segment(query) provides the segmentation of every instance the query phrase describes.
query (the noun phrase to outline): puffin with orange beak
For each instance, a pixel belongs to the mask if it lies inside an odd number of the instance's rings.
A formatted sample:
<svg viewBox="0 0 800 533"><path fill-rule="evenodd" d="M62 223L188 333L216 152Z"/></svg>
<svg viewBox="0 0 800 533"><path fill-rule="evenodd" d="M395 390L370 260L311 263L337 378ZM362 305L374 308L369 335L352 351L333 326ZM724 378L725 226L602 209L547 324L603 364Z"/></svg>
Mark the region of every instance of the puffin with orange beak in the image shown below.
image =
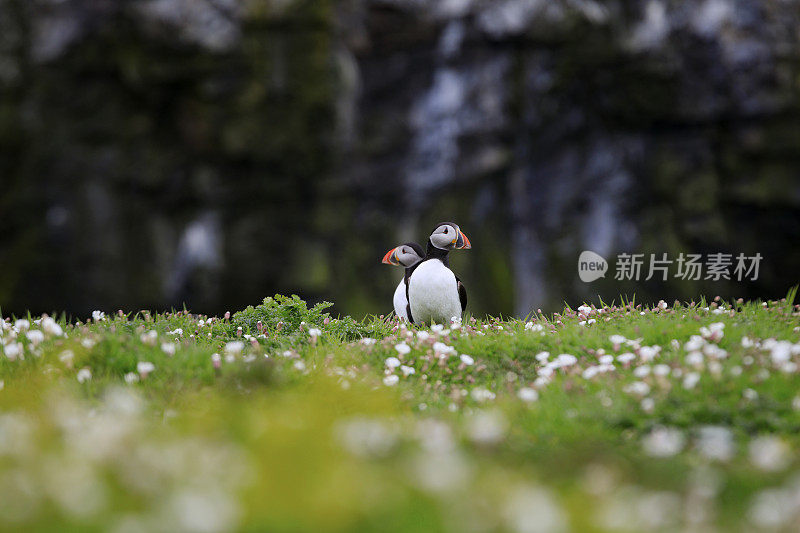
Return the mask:
<svg viewBox="0 0 800 533"><path fill-rule="evenodd" d="M408 315L412 323L430 323L434 322L449 324L451 320L460 318L466 307L467 295L465 287L449 267L449 251L455 249L470 249L472 244L456 223L445 222L436 226L428 239L426 257L416 265L407 277Z"/></svg>
<svg viewBox="0 0 800 533"><path fill-rule="evenodd" d="M396 288L393 299L394 309L397 316L402 319L411 321L408 312L408 280L415 267L424 259L425 253L420 245L413 242L409 242L396 247L390 250L383 257L382 263L397 266L401 266L405 268L405 275Z"/></svg>

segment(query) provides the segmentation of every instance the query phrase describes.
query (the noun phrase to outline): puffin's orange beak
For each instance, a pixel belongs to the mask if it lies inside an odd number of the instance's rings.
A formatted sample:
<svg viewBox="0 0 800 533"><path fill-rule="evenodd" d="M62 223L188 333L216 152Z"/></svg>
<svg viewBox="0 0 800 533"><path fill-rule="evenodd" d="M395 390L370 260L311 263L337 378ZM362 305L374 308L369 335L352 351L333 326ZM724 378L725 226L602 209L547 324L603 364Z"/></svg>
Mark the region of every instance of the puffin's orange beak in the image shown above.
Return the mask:
<svg viewBox="0 0 800 533"><path fill-rule="evenodd" d="M397 260L396 253L397 248L393 248L386 253L383 258L382 261L383 264L395 265L395 266L399 265L399 261Z"/></svg>
<svg viewBox="0 0 800 533"><path fill-rule="evenodd" d="M471 244L469 240L465 234L459 230L459 235L456 244L456 249L471 249Z"/></svg>

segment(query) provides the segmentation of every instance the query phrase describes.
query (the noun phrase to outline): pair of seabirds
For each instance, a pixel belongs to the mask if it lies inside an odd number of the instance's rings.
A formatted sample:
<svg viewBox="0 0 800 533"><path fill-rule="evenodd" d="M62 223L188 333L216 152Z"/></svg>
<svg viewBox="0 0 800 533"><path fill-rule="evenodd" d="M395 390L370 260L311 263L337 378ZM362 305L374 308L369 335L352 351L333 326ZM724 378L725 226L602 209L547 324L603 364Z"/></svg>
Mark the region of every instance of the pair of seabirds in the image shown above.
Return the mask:
<svg viewBox="0 0 800 533"><path fill-rule="evenodd" d="M386 253L382 261L385 264L405 267L405 274L394 294L393 302L396 315L412 323L449 323L454 318L460 318L466 307L467 301L466 289L457 276L450 270L448 256L451 249L471 249L470 241L455 223L445 222L438 225L428 238L427 249L423 254L422 247L418 243L411 242L398 246Z"/></svg>

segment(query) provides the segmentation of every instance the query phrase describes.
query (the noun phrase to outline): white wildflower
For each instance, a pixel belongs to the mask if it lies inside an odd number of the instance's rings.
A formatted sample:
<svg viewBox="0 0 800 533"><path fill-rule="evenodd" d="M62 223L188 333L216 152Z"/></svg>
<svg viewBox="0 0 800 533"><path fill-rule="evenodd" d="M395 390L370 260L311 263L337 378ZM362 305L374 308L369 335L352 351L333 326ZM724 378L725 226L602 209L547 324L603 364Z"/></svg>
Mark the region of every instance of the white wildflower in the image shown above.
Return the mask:
<svg viewBox="0 0 800 533"><path fill-rule="evenodd" d="M685 362L689 365L697 367L702 365L704 360L703 353L697 351L693 351L688 353L685 358Z"/></svg>
<svg viewBox="0 0 800 533"><path fill-rule="evenodd" d="M438 354L453 354L456 350L452 347L444 343L440 342L436 342L433 346L434 352Z"/></svg>
<svg viewBox="0 0 800 533"><path fill-rule="evenodd" d="M157 331L153 330L150 330L141 334L140 337L141 342L150 345L155 345L158 335Z"/></svg>
<svg viewBox="0 0 800 533"><path fill-rule="evenodd" d="M26 332L26 336L31 343L35 346L42 342L44 339L44 335L42 331L36 329L30 330Z"/></svg>
<svg viewBox="0 0 800 533"><path fill-rule="evenodd" d="M685 389L689 390L694 388L700 380L700 374L696 372L691 372L687 374L683 380L682 385Z"/></svg>
<svg viewBox="0 0 800 533"><path fill-rule="evenodd" d="M140 379L138 374L133 372L129 372L125 374L124 379L127 384L133 384L139 381Z"/></svg>
<svg viewBox="0 0 800 533"><path fill-rule="evenodd" d="M571 354L559 354L554 362L557 366L555 367L559 368L571 366L577 363L577 357Z"/></svg>
<svg viewBox="0 0 800 533"><path fill-rule="evenodd" d="M487 401L493 400L496 398L496 394L484 388L475 388L470 393L471 397L476 401L480 403Z"/></svg>
<svg viewBox="0 0 800 533"><path fill-rule="evenodd" d="M166 355L170 356L174 355L176 351L176 345L173 343L162 343L161 345L161 349Z"/></svg>
<svg viewBox="0 0 800 533"><path fill-rule="evenodd" d="M647 383L640 381L635 381L625 386L623 389L624 392L638 396L646 396L650 391L650 387Z"/></svg>
<svg viewBox="0 0 800 533"><path fill-rule="evenodd" d="M643 365L634 369L633 374L636 377L641 379L647 377L650 373L652 368L648 365Z"/></svg>
<svg viewBox="0 0 800 533"><path fill-rule="evenodd" d="M91 380L92 376L91 370L87 367L80 369L77 374L77 379L79 383L83 383L87 381Z"/></svg>
<svg viewBox="0 0 800 533"><path fill-rule="evenodd" d="M755 344L753 340L746 336L743 336L741 340L741 346L745 348L750 348L754 346Z"/></svg>
<svg viewBox="0 0 800 533"><path fill-rule="evenodd" d="M297 370L302 372L306 370L306 365L304 361L300 360L296 360L293 364L293 367Z"/></svg>
<svg viewBox="0 0 800 533"><path fill-rule="evenodd" d="M525 331L538 332L542 332L544 331L544 327L542 324L530 322L527 322L524 327Z"/></svg>
<svg viewBox="0 0 800 533"><path fill-rule="evenodd" d="M556 499L547 489L526 485L515 489L508 500L504 503L503 514L508 530L517 533L557 533L569 530L568 518Z"/></svg>
<svg viewBox="0 0 800 533"><path fill-rule="evenodd" d="M783 470L788 466L791 460L790 448L782 439L772 436L765 436L754 439L749 446L749 453L750 461L759 469L772 472Z"/></svg>
<svg viewBox="0 0 800 533"><path fill-rule="evenodd" d="M633 353L627 352L617 356L617 361L620 363L625 364L629 363L634 360L636 356Z"/></svg>
<svg viewBox="0 0 800 533"><path fill-rule="evenodd" d="M733 436L730 430L724 427L718 426L702 426L699 431L699 435L697 445L699 450L702 455L711 460L726 461L730 460L733 456L735 452L735 447L733 441Z"/></svg>
<svg viewBox="0 0 800 533"><path fill-rule="evenodd" d="M24 331L28 330L30 326L30 322L26 319L19 319L15 321L14 326L15 327L17 331Z"/></svg>
<svg viewBox="0 0 800 533"><path fill-rule="evenodd" d="M98 322L104 320L105 318L105 313L101 311L97 310L96 310L92 312L92 319L94 322Z"/></svg>
<svg viewBox="0 0 800 533"><path fill-rule="evenodd" d="M316 338L314 337L319 337L322 333L321 329L317 328L309 328L308 333L311 337Z"/></svg>
<svg viewBox="0 0 800 533"><path fill-rule="evenodd" d="M383 378L383 381L384 385L388 386L392 386L396 385L399 381L399 377L395 374L391 374Z"/></svg>
<svg viewBox="0 0 800 533"><path fill-rule="evenodd" d="M430 338L431 335L426 331L422 330L421 330L416 333L418 340L423 341L425 341Z"/></svg>
<svg viewBox="0 0 800 533"><path fill-rule="evenodd" d="M663 377L669 375L671 370L669 366L665 364L658 364L653 367L653 374L657 376Z"/></svg>
<svg viewBox="0 0 800 533"><path fill-rule="evenodd" d="M19 343L11 343L3 347L5 356L10 360L13 361L20 357L22 353L22 345Z"/></svg>
<svg viewBox="0 0 800 533"><path fill-rule="evenodd" d="M754 401L758 399L758 392L751 388L745 388L743 391L743 398L749 401Z"/></svg>
<svg viewBox="0 0 800 533"><path fill-rule="evenodd" d="M367 337L360 339L360 343L366 346L370 346L375 344L377 342L376 339L370 338L371 337Z"/></svg>
<svg viewBox="0 0 800 533"><path fill-rule="evenodd" d="M508 423L504 416L498 411L479 411L469 419L467 425L467 433L470 439L477 444L482 445L492 445L498 443L503 439L508 428Z"/></svg>
<svg viewBox="0 0 800 533"><path fill-rule="evenodd" d="M626 342L627 338L623 336L618 334L614 334L614 335L609 336L609 340L613 345L617 346L622 344Z"/></svg>
<svg viewBox="0 0 800 533"><path fill-rule="evenodd" d="M142 378L146 378L149 374L155 370L155 365L151 362L143 361L137 363L137 371Z"/></svg>
<svg viewBox="0 0 800 533"><path fill-rule="evenodd" d="M73 366L74 354L72 350L64 350L59 354L59 359L63 364L69 368Z"/></svg>
<svg viewBox="0 0 800 533"><path fill-rule="evenodd" d="M398 367L401 366L401 362L398 358L394 357L388 357L385 361L385 366L390 369L393 370Z"/></svg>
<svg viewBox="0 0 800 533"><path fill-rule="evenodd" d="M167 335L178 336L183 336L183 332L182 328L176 328L175 330L169 331L166 332Z"/></svg>
<svg viewBox="0 0 800 533"><path fill-rule="evenodd" d="M539 395L536 390L528 387L524 387L519 389L517 393L518 398L523 401L529 403L538 400Z"/></svg>
<svg viewBox="0 0 800 533"><path fill-rule="evenodd" d="M400 366L401 371L405 377L409 377L407 376L412 375L416 372L414 367L403 365Z"/></svg>
<svg viewBox="0 0 800 533"><path fill-rule="evenodd" d="M395 349L399 354L404 355L410 353L411 349L405 342L401 342L401 343L395 345Z"/></svg>
<svg viewBox="0 0 800 533"><path fill-rule="evenodd" d="M540 362L543 363L547 362L550 356L550 352L544 351L537 354L536 353L535 359Z"/></svg>
<svg viewBox="0 0 800 533"><path fill-rule="evenodd" d="M41 326L46 333L52 336L63 336L63 330L59 324L55 320L50 317L44 317L41 322Z"/></svg>
<svg viewBox="0 0 800 533"><path fill-rule="evenodd" d="M686 441L684 434L679 430L674 428L658 427L654 429L643 438L643 447L646 454L655 457L670 457L675 455L683 449Z"/></svg>
<svg viewBox="0 0 800 533"><path fill-rule="evenodd" d="M441 324L432 324L430 328L432 332L433 332L438 334L443 332L444 328L445 327Z"/></svg>
<svg viewBox="0 0 800 533"><path fill-rule="evenodd" d="M470 366L474 364L474 360L471 356L464 354L460 354L460 359L462 363L468 366Z"/></svg>
<svg viewBox="0 0 800 533"><path fill-rule="evenodd" d="M698 351L702 349L705 344L705 340L700 336L696 335L692 335L687 343L685 343L684 348L687 351Z"/></svg>
<svg viewBox="0 0 800 533"><path fill-rule="evenodd" d="M244 341L230 341L224 346L224 350L226 354L235 356L239 354L243 351L244 347Z"/></svg>

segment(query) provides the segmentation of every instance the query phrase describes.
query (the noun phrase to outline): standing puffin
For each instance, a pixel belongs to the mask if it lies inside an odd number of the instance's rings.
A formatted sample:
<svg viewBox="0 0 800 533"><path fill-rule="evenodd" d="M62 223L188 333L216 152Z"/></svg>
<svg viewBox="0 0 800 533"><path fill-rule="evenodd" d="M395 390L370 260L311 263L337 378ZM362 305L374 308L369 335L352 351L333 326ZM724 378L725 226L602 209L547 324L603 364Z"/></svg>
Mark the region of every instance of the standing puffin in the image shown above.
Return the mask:
<svg viewBox="0 0 800 533"><path fill-rule="evenodd" d="M423 260L425 254L421 246L414 242L409 242L394 248L385 254L381 263L397 266L401 266L405 267L405 274L399 283L395 291L393 299L394 308L396 315L400 318L413 322L408 313L408 280L415 267Z"/></svg>
<svg viewBox="0 0 800 533"><path fill-rule="evenodd" d="M450 270L448 255L451 249L470 249L472 244L456 223L445 222L438 225L428 239L426 256L423 261L417 264L408 276L408 296L410 315L415 323L449 323L453 317L460 317L466 308L467 298L466 289L457 276Z"/></svg>

